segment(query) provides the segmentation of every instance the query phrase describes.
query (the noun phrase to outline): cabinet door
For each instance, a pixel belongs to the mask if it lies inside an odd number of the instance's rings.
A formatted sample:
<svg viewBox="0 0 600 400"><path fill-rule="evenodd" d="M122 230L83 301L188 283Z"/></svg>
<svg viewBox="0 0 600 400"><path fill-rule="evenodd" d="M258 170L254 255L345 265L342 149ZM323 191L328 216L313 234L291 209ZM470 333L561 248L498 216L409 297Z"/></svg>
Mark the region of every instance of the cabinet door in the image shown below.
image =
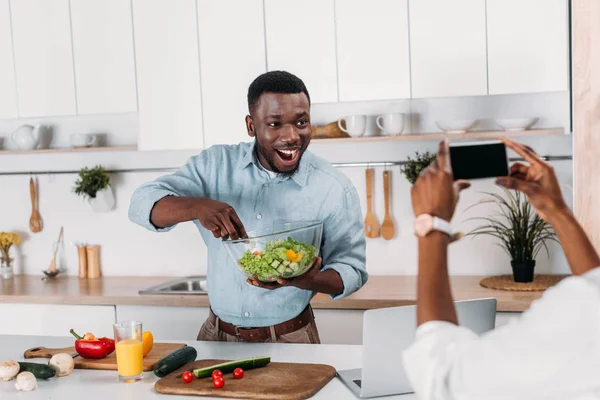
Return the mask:
<svg viewBox="0 0 600 400"><path fill-rule="evenodd" d="M481 95L487 95L485 0L409 0L412 94L413 98L447 97Z"/></svg>
<svg viewBox="0 0 600 400"><path fill-rule="evenodd" d="M336 0L337 49L339 80L339 101L357 101L410 98L410 75L408 27L408 0Z"/></svg>
<svg viewBox="0 0 600 400"><path fill-rule="evenodd" d="M17 98L15 88L16 83L15 78L13 52L11 30L10 12L9 5L9 0L0 0L0 58L3 62L0 62L0 119L18 118L17 103Z"/></svg>
<svg viewBox="0 0 600 400"><path fill-rule="evenodd" d="M71 0L71 12L73 35L73 42L78 114L104 113L120 113L137 111L131 8L130 0Z"/></svg>
<svg viewBox="0 0 600 400"><path fill-rule="evenodd" d="M262 0L198 0L198 15L203 106L205 141L205 147L217 144L235 144L248 139L244 118L248 114L247 97L248 87L255 78L266 71L263 4ZM228 18L222 18L225 14Z"/></svg>
<svg viewBox="0 0 600 400"><path fill-rule="evenodd" d="M75 115L76 109L72 48L71 43L71 27L69 15L69 0L20 0L11 2L11 10L19 112L21 117L67 115Z"/></svg>
<svg viewBox="0 0 600 400"><path fill-rule="evenodd" d="M335 31L334 0L265 0L265 12L267 55L267 67L269 71L276 70L285 70L297 76L304 81L313 103L325 103L338 101Z"/></svg>
<svg viewBox="0 0 600 400"><path fill-rule="evenodd" d="M138 144L140 150L202 149L203 145L202 112L196 5L195 0L133 0L133 15L138 93L140 134Z"/></svg>
<svg viewBox="0 0 600 400"><path fill-rule="evenodd" d="M569 81L569 63L568 0L487 0L487 9L489 87L489 94L523 93L559 91L568 91Z"/></svg>

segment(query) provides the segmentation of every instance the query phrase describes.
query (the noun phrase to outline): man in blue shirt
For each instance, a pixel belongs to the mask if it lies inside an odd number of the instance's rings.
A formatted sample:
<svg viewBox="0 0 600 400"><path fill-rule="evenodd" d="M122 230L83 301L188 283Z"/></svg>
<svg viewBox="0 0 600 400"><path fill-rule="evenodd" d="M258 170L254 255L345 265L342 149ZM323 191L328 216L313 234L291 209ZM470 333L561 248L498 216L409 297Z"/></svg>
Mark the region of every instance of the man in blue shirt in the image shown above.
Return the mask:
<svg viewBox="0 0 600 400"><path fill-rule="evenodd" d="M337 299L350 295L366 283L364 226L357 191L348 178L329 164L307 150L312 134L310 120L310 98L304 83L294 75L283 71L271 71L256 78L247 91L250 115L246 116L247 132L254 142L213 146L190 158L186 165L173 174L161 177L138 188L132 196L129 212L132 221L152 231L165 232L182 222L191 221L196 225L208 249L207 285L211 311L198 336L198 340L312 343L320 342L309 300L319 291ZM320 256L308 273L296 278L269 283L248 279L238 268L222 244L220 240L246 238L247 232L277 223L316 219L324 224Z"/></svg>

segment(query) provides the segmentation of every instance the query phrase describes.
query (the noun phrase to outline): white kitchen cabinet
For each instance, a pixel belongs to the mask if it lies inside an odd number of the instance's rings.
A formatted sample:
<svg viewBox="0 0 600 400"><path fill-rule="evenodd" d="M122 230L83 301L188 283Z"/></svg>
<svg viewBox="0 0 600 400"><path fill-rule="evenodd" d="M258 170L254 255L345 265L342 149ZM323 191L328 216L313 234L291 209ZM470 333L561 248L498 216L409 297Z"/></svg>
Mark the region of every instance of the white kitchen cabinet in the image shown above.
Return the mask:
<svg viewBox="0 0 600 400"><path fill-rule="evenodd" d="M0 0L0 60L3 60L0 63L0 119L18 118L16 88L12 42L9 0Z"/></svg>
<svg viewBox="0 0 600 400"><path fill-rule="evenodd" d="M489 94L525 93L559 91L566 91L569 87L569 17L567 0L487 0L487 26L488 48Z"/></svg>
<svg viewBox="0 0 600 400"><path fill-rule="evenodd" d="M297 76L304 81L313 103L338 102L335 26L334 0L265 0L266 45L267 49L267 67L269 71L276 70L285 70Z"/></svg>
<svg viewBox="0 0 600 400"><path fill-rule="evenodd" d="M235 144L248 139L245 123L245 117L248 113L247 96L248 87L255 78L266 71L264 23L263 0L198 0L198 14L203 110L205 147L217 144Z"/></svg>
<svg viewBox="0 0 600 400"><path fill-rule="evenodd" d="M138 146L140 150L158 150L199 149L203 147L202 106L200 84L197 13L195 0L133 0L133 19L138 90L139 123L140 131Z"/></svg>
<svg viewBox="0 0 600 400"><path fill-rule="evenodd" d="M142 321L143 331L151 331L155 341L182 340L196 340L198 334L202 325L209 315L209 307L173 307L151 306L124 306L118 305L116 308L117 321L132 320Z"/></svg>
<svg viewBox="0 0 600 400"><path fill-rule="evenodd" d="M410 98L410 73L408 13L408 0L336 0L337 57L338 63L339 101L359 101Z"/></svg>
<svg viewBox="0 0 600 400"><path fill-rule="evenodd" d="M485 0L409 0L411 74L412 98L423 98L486 95L487 91Z"/></svg>
<svg viewBox="0 0 600 400"><path fill-rule="evenodd" d="M497 312L496 314L496 318L495 327L497 328L508 324L519 319L522 313L520 312Z"/></svg>
<svg viewBox="0 0 600 400"><path fill-rule="evenodd" d="M12 0L11 11L19 113L21 117L69 115L76 115L75 90L69 9L69 0Z"/></svg>
<svg viewBox="0 0 600 400"><path fill-rule="evenodd" d="M78 113L83 114L136 112L137 108L131 5L130 0L70 0L71 10L73 45Z"/></svg>
<svg viewBox="0 0 600 400"><path fill-rule="evenodd" d="M4 321L0 326L0 334L13 335L67 336L71 338L70 329L74 329L76 333L82 335L87 332L91 332L98 337L104 336L113 338L113 326L115 322L115 306L75 305L47 304L18 304L6 303L0 305L0 313Z"/></svg>

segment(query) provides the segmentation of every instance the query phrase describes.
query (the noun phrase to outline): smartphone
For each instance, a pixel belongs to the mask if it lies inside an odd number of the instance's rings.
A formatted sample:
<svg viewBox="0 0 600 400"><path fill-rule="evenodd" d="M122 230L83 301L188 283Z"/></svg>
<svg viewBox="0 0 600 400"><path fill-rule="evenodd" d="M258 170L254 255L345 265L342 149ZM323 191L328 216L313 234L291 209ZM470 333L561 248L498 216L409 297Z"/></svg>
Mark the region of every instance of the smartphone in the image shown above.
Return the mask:
<svg viewBox="0 0 600 400"><path fill-rule="evenodd" d="M500 141L487 141L483 142L474 142L450 144L450 156L454 179L465 179L469 180L500 177L509 175L509 162L505 144Z"/></svg>

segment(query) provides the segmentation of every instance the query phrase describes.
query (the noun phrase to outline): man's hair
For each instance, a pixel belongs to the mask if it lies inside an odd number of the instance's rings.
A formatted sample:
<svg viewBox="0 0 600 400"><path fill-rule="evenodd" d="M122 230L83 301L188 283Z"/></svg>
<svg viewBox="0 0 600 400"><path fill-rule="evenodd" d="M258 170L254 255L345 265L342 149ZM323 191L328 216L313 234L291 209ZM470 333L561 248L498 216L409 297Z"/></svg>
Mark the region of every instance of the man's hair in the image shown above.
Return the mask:
<svg viewBox="0 0 600 400"><path fill-rule="evenodd" d="M249 110L251 113L257 105L260 97L264 93L283 93L288 94L303 93L307 96L310 106L310 97L307 89L303 81L295 75L285 71L270 71L259 76L250 84L247 97Z"/></svg>

